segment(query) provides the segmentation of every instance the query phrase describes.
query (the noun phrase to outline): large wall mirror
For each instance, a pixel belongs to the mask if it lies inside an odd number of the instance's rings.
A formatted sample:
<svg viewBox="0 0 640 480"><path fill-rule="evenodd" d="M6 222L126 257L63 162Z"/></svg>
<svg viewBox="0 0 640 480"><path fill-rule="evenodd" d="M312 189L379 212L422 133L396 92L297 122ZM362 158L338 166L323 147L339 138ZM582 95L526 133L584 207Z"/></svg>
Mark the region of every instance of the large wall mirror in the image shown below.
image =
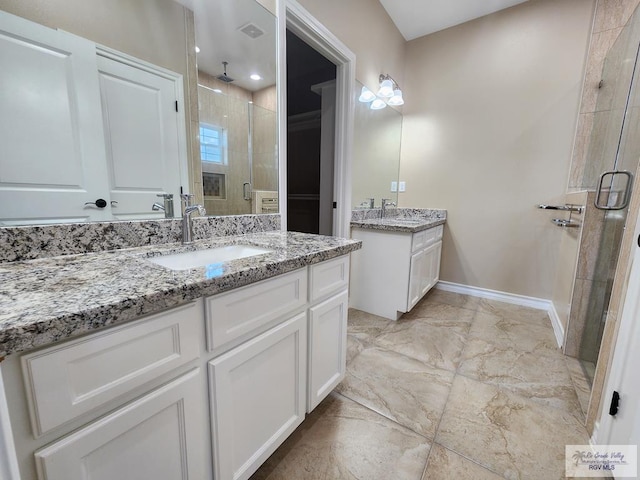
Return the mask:
<svg viewBox="0 0 640 480"><path fill-rule="evenodd" d="M180 192L193 192L195 202L203 204L210 215L278 213L278 187L276 65L277 22L272 9L252 0L0 0L0 145L0 225L12 225L164 218L163 208L172 206L162 195L173 195L174 216L180 217Z"/></svg>
<svg viewBox="0 0 640 480"><path fill-rule="evenodd" d="M402 114L390 107L379 110L372 110L369 103L359 102L356 98L352 174L352 208L369 207L368 199L374 198L376 207L380 206L382 197L389 199L397 204L397 187L399 171L401 137L402 129ZM356 90L359 94L363 85L357 82ZM392 191L394 185L396 191Z"/></svg>

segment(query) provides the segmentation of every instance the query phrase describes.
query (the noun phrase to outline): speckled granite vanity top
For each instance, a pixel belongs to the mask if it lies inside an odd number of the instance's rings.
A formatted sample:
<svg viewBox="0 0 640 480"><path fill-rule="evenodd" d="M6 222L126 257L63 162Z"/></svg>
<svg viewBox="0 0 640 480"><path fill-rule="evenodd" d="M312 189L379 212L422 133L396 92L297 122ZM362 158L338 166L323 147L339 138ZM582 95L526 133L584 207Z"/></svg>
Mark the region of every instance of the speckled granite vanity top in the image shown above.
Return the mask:
<svg viewBox="0 0 640 480"><path fill-rule="evenodd" d="M441 225L446 222L446 210L397 208L399 209L390 209L385 218L380 218L380 209L370 209L359 211L357 210L353 212L351 223L351 227L360 228L414 233Z"/></svg>
<svg viewBox="0 0 640 480"><path fill-rule="evenodd" d="M143 315L157 312L203 296L207 296L242 286L342 255L361 248L361 242L333 237L278 231L216 238L200 241L186 247L176 244L159 245L106 252L64 256L0 264L0 356L4 356L55 342L99 328L127 321ZM267 248L270 253L189 270L176 271L151 263L148 257L185 251L239 244Z"/></svg>

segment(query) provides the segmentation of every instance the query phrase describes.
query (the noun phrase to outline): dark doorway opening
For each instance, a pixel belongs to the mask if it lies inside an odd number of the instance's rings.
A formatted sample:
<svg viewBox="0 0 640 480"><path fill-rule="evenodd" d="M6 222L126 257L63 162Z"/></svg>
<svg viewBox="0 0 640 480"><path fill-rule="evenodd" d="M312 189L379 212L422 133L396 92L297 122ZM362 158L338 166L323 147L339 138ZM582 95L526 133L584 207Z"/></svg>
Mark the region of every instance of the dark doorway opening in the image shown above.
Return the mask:
<svg viewBox="0 0 640 480"><path fill-rule="evenodd" d="M287 29L287 205L287 230L331 235L333 231L333 186L335 122L335 92L336 66L294 34Z"/></svg>

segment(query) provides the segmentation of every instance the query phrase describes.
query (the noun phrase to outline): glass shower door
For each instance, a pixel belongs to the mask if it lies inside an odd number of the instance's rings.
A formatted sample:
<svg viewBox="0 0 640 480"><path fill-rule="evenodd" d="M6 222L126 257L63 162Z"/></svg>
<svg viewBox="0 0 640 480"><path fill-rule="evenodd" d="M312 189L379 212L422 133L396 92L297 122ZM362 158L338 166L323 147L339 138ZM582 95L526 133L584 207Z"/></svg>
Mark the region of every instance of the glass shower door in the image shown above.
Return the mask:
<svg viewBox="0 0 640 480"><path fill-rule="evenodd" d="M592 191L598 190L599 177L606 171L635 173L640 157L640 87L638 79L639 71L637 64L640 41L640 17L637 9L605 58L589 146L587 162L583 178L582 188ZM624 174L606 175L600 189L593 194L594 202L600 206L597 211L593 209L591 227L594 233L590 238L596 240L587 262L592 262L592 277L579 350L579 359L588 378L592 383L602 339L628 208L624 200L629 194L626 187L631 185L631 178Z"/></svg>

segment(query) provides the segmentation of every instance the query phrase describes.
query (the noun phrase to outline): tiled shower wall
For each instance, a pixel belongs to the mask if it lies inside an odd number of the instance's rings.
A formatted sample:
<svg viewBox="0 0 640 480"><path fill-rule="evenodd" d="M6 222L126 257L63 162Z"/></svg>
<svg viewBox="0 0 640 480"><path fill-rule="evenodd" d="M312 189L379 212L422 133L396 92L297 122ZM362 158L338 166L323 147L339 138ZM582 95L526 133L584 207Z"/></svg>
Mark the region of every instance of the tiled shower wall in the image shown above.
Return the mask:
<svg viewBox="0 0 640 480"><path fill-rule="evenodd" d="M593 131L598 122L598 97L601 90L600 85L605 59L609 51L616 41L638 5L640 0L598 0L596 8L594 23L586 65L585 79L577 128L568 187L569 192L574 191L594 188L593 175L588 175L587 162L588 153Z"/></svg>
<svg viewBox="0 0 640 480"><path fill-rule="evenodd" d="M278 191L277 134L276 95L275 85L253 93L235 85L223 82L201 71L197 74L201 85L198 89L200 121L224 127L227 132L228 164L211 167L214 173L225 175L226 189L224 198L204 197L204 205L208 213L214 215L245 214L254 212L251 202L243 198L243 184L252 180L254 190ZM252 135L253 171L250 171L249 158L249 102L253 102L253 130ZM223 94L214 93L211 89L219 89Z"/></svg>

